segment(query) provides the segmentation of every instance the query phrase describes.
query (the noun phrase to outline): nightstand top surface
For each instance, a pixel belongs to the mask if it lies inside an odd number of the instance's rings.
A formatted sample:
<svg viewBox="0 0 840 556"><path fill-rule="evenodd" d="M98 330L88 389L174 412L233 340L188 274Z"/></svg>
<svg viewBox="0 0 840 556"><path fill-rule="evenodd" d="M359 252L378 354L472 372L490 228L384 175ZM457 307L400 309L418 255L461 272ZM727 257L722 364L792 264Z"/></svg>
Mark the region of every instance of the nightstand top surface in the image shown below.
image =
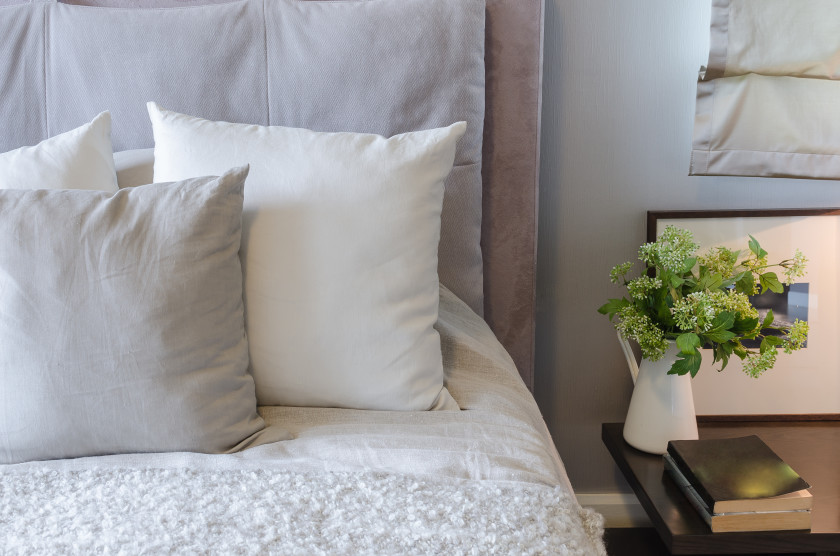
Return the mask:
<svg viewBox="0 0 840 556"><path fill-rule="evenodd" d="M840 551L840 421L792 421L766 422L726 422L700 423L700 438L725 438L755 434L762 438L774 451L812 485L810 490L814 496L811 531L791 531L744 533L711 533L708 527L664 470L661 456L644 453L626 444L622 436L623 423L605 423L602 427L602 439L622 473L630 484L666 546L675 554L740 553L746 554L821 551Z"/></svg>

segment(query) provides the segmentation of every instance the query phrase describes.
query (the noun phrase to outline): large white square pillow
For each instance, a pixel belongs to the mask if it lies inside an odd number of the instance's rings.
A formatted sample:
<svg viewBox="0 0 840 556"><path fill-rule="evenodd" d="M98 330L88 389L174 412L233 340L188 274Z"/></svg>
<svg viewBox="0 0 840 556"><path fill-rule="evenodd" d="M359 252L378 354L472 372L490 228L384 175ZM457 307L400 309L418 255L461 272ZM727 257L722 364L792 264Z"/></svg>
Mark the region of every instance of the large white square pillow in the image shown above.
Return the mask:
<svg viewBox="0 0 840 556"><path fill-rule="evenodd" d="M457 405L444 387L440 339L434 327L438 314L437 254L444 181L452 168L456 143L466 129L463 121L444 128L407 133L388 138L370 134L322 133L302 129L213 122L169 111L149 102L155 142L154 180L167 181L217 172L232 165L250 164L251 171L245 187L242 255L245 284L246 327L258 400L261 405L316 406L388 410L457 409Z"/></svg>
<svg viewBox="0 0 840 556"><path fill-rule="evenodd" d="M239 256L244 181L248 168L240 168L217 178L198 178L175 183L145 185L112 193L72 190L0 190L0 463L132 452L192 451L214 453L233 450L263 431L264 421L257 413L253 378L248 373L248 348L245 334L241 266Z"/></svg>
<svg viewBox="0 0 840 556"><path fill-rule="evenodd" d="M0 189L88 189L114 192L118 189L111 142L111 121L110 112L101 113L90 122L72 130L47 139L34 146L28 146L0 154Z"/></svg>

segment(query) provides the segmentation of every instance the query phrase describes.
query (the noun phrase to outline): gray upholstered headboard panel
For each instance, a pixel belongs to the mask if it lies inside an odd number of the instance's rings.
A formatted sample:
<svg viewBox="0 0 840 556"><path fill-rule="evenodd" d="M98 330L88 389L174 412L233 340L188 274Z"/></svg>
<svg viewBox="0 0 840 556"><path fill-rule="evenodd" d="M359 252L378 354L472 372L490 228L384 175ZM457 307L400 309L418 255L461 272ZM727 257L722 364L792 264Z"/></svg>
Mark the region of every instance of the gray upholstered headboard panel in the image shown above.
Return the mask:
<svg viewBox="0 0 840 556"><path fill-rule="evenodd" d="M385 48L374 55L378 80L371 88L371 74L361 72L370 61L342 60L327 71L283 73L290 63L305 68L309 56L330 56L358 36L339 3L278 0L70 0L72 4L125 7L118 10L70 6L49 0L36 1L0 11L5 62L0 63L0 115L5 129L0 132L0 151L35 142L78 125L105 108L114 114L114 144L116 150L152 146L143 108L145 100L157 100L170 108L212 119L336 130L370 131L386 135L467 120L473 133L460 144L455 169L448 183L445 209L459 218L445 218L441 248L441 280L485 316L516 361L527 384L532 386L535 238L542 4L531 0L488 0L486 8L486 44L482 38L485 12L478 0L462 0L468 10L450 10L451 0L360 1L352 14L374 52L381 34L406 38L402 54ZM411 36L416 26L399 24L386 10L398 5L400 10L415 8L414 20L446 20L434 37ZM212 14L212 33L191 32L193 4ZM435 55L406 65L404 56L426 43L439 48ZM370 96L371 89L399 109L401 119L398 127L389 127L388 104ZM381 106L382 118L370 118L360 107ZM308 28L291 49L287 39L303 26ZM323 9L342 16L326 20L316 12ZM141 6L186 8L162 10L136 10ZM23 4L22 0L0 0L0 5ZM449 88L447 80L461 85ZM483 90L486 70L486 100Z"/></svg>

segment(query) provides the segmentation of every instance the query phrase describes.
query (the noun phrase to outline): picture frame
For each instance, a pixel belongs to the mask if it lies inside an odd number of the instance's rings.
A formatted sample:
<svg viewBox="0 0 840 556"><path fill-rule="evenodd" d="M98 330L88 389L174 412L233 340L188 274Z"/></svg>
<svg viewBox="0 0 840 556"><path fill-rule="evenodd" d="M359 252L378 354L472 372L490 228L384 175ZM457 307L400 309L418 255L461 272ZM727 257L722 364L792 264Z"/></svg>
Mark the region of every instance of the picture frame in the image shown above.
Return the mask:
<svg viewBox="0 0 840 556"><path fill-rule="evenodd" d="M699 420L840 420L840 208L816 209L776 209L647 211L647 241L652 242L668 225L691 230L702 254L710 247L720 245L747 252L749 236L753 236L769 254L767 262L774 263L793 257L796 248L800 249L808 259L805 276L783 294L787 298L773 312L791 313L790 320L800 318L809 322L810 331L806 347L790 354L780 353L774 367L758 378L752 378L743 372L740 360L732 356L726 369L719 373L720 363L712 365L712 349L703 349L703 365L692 383L696 412ZM751 298L760 311L761 299Z"/></svg>

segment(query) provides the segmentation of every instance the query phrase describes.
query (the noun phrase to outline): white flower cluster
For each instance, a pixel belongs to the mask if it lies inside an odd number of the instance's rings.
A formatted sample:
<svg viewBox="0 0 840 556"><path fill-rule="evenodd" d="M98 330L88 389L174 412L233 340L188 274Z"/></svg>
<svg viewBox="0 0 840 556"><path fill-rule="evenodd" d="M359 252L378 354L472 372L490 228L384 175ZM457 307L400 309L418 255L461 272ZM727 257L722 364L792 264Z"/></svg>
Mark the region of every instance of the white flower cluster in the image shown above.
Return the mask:
<svg viewBox="0 0 840 556"><path fill-rule="evenodd" d="M672 314L678 327L684 331L693 331L697 333L707 332L712 326L712 322L717 315L717 310L712 302L711 297L707 292L695 292L676 302L672 308Z"/></svg>
<svg viewBox="0 0 840 556"><path fill-rule="evenodd" d="M699 247L690 231L672 226L667 226L663 232L659 235L656 242L643 244L639 250L639 258L648 264L677 273L684 271L685 260L693 255Z"/></svg>
<svg viewBox="0 0 840 556"><path fill-rule="evenodd" d="M637 341L645 358L654 361L661 359L667 349L668 345L663 332L647 315L639 311L636 307L631 305L624 308L618 313L619 319L615 327L624 338Z"/></svg>
<svg viewBox="0 0 840 556"><path fill-rule="evenodd" d="M758 312L751 304L747 295L729 289L725 291L718 290L697 292L690 294L675 303L672 309L672 314L679 328L683 331L692 331L696 333L706 332L710 329L715 318L722 312L738 313L741 319L758 318Z"/></svg>
<svg viewBox="0 0 840 556"><path fill-rule="evenodd" d="M805 267L808 260L800 250L796 248L794 258L785 269L783 282L788 285L794 283L796 278L804 277L805 273Z"/></svg>
<svg viewBox="0 0 840 556"><path fill-rule="evenodd" d="M757 378L767 370L771 368L775 365L777 355L777 351L774 347L759 353L750 353L743 362L743 371L753 378Z"/></svg>
<svg viewBox="0 0 840 556"><path fill-rule="evenodd" d="M709 249L706 254L698 257L698 262L701 266L705 266L711 274L719 274L724 277L732 276L735 272L735 266L737 262L738 251L733 251L725 247L720 246Z"/></svg>
<svg viewBox="0 0 840 556"><path fill-rule="evenodd" d="M642 300L646 298L650 292L661 287L663 282L658 278L652 278L646 275L644 275L627 283L627 288L630 295L635 299Z"/></svg>

